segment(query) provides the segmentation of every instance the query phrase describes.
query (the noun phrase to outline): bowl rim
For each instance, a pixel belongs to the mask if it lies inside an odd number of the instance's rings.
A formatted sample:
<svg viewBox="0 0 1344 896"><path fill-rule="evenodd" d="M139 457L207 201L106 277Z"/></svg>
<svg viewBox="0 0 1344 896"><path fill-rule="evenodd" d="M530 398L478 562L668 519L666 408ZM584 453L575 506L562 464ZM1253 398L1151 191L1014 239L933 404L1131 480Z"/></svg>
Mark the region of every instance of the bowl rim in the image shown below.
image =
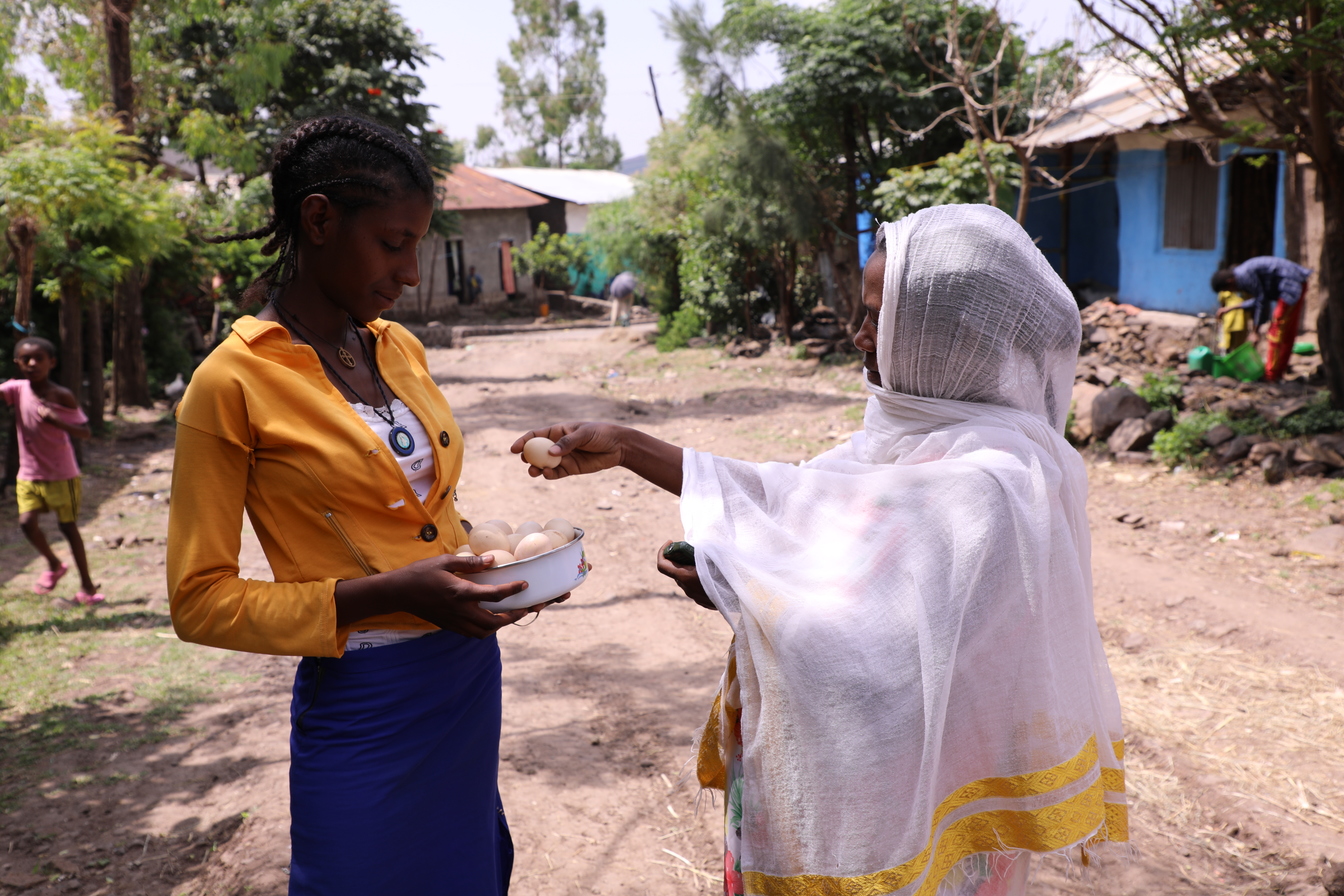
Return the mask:
<svg viewBox="0 0 1344 896"><path fill-rule="evenodd" d="M559 547L553 548L549 551L526 558L515 560L509 563L491 567L472 573L464 573L464 575L476 575L487 572L503 569L542 558L550 554L564 550L575 544L582 542L585 532L582 527L574 526L575 536L572 540Z"/></svg>

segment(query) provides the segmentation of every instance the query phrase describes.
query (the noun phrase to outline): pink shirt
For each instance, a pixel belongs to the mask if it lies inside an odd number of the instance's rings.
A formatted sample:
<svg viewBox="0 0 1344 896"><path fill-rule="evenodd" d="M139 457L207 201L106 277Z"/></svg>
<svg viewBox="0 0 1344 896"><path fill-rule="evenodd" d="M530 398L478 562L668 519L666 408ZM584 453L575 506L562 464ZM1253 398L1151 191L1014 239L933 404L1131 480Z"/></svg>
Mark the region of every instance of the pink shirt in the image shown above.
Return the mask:
<svg viewBox="0 0 1344 896"><path fill-rule="evenodd" d="M20 460L18 478L30 481L59 481L77 478L80 473L69 434L55 425L43 421L40 415L42 407L49 408L59 420L71 425L86 424L88 419L82 410L44 402L34 393L30 382L24 379L11 379L0 384L0 394L11 407L16 407L18 444Z"/></svg>

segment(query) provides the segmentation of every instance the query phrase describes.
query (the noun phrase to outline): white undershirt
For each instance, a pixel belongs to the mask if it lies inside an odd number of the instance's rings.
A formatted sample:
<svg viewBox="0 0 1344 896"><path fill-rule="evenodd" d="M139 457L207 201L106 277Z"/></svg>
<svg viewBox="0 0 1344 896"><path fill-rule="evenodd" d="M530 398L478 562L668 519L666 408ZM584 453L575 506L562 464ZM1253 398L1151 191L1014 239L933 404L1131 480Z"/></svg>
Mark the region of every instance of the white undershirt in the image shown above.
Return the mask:
<svg viewBox="0 0 1344 896"><path fill-rule="evenodd" d="M435 476L434 454L429 435L422 423L400 399L393 398L390 407L396 423L405 427L412 436L414 447L410 455L403 457L391 448L388 438L392 425L372 407L361 403L352 402L354 409L397 460L402 470L418 499L423 503L433 487ZM352 631L348 638L346 650L368 649L399 643L429 634L430 630L408 630L369 629ZM405 505L403 499L389 506L394 508Z"/></svg>
<svg viewBox="0 0 1344 896"><path fill-rule="evenodd" d="M396 423L405 427L411 434L414 444L412 453L404 458L392 450L388 437L392 427L386 419L387 410L382 408L383 417L372 407L359 403L351 403L354 409L397 460L405 476L416 495L423 503L432 489L435 477L434 455L428 432L416 416L400 399L393 398L389 404ZM395 508L402 505L403 500L388 506Z"/></svg>

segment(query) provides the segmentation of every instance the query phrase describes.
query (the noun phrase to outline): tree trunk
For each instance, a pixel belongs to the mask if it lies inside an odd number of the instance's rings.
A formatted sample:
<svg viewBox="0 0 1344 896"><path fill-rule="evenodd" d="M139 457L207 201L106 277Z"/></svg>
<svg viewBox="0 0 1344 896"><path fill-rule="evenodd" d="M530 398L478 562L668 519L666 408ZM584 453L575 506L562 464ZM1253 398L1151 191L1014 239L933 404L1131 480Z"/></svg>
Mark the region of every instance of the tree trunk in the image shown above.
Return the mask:
<svg viewBox="0 0 1344 896"><path fill-rule="evenodd" d="M139 271L132 270L117 284L114 294L113 317L113 404L115 409L125 405L147 406L151 405L143 347L143 320Z"/></svg>
<svg viewBox="0 0 1344 896"><path fill-rule="evenodd" d="M135 0L104 0L104 24L108 55L108 66L112 103L123 133L129 135L134 133L134 89L132 63L131 23Z"/></svg>
<svg viewBox="0 0 1344 896"><path fill-rule="evenodd" d="M793 339L791 332L792 324L792 308L794 301L794 281L796 277L797 255L796 247L792 247L782 256L779 275L780 281L779 288L780 300L777 322L781 329L786 346L793 345Z"/></svg>
<svg viewBox="0 0 1344 896"><path fill-rule="evenodd" d="M1318 162L1318 179L1322 192L1324 223L1321 268L1318 274L1321 291L1325 293L1325 301L1317 319L1317 334L1322 356L1322 371L1335 408L1344 410L1344 188L1344 150L1334 146L1329 157ZM1333 169L1327 173L1324 169L1328 166Z"/></svg>
<svg viewBox="0 0 1344 896"><path fill-rule="evenodd" d="M1015 144L1013 146L1021 168L1021 182L1015 216L1016 223L1024 226L1030 200L1032 160L1025 150Z"/></svg>
<svg viewBox="0 0 1344 896"><path fill-rule="evenodd" d="M102 328L101 299L95 295L90 299L85 324L85 351L87 360L89 388L85 405L85 412L89 419L91 428L94 434L101 434L104 422L105 391L104 370L104 349Z"/></svg>
<svg viewBox="0 0 1344 896"><path fill-rule="evenodd" d="M83 361L81 292L78 278L68 275L61 281L59 305L59 382L73 393L78 404L83 406L85 393L83 387Z"/></svg>
<svg viewBox="0 0 1344 896"><path fill-rule="evenodd" d="M842 136L845 159L842 165L843 182L841 216L832 254L832 264L836 285L837 296L843 307L836 309L838 319L848 322L849 333L857 332L864 310L861 298L861 272L858 253L858 191L859 173L856 132L857 121L853 108L849 106L842 115Z"/></svg>
<svg viewBox="0 0 1344 896"><path fill-rule="evenodd" d="M6 232L6 239L16 259L18 278L14 309L14 321L26 330L30 324L35 255L35 244L38 231L38 225L35 219L26 215L20 215L11 222Z"/></svg>

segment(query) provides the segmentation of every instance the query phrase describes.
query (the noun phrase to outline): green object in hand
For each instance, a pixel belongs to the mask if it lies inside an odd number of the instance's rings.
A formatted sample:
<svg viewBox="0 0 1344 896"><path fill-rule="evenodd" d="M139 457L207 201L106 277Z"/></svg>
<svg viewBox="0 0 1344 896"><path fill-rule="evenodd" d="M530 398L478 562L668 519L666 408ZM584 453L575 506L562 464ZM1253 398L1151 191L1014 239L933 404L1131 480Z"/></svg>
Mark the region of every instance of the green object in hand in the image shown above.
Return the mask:
<svg viewBox="0 0 1344 896"><path fill-rule="evenodd" d="M695 551L692 545L684 541L676 541L669 545L663 552L663 556L667 559L680 566L695 566Z"/></svg>

